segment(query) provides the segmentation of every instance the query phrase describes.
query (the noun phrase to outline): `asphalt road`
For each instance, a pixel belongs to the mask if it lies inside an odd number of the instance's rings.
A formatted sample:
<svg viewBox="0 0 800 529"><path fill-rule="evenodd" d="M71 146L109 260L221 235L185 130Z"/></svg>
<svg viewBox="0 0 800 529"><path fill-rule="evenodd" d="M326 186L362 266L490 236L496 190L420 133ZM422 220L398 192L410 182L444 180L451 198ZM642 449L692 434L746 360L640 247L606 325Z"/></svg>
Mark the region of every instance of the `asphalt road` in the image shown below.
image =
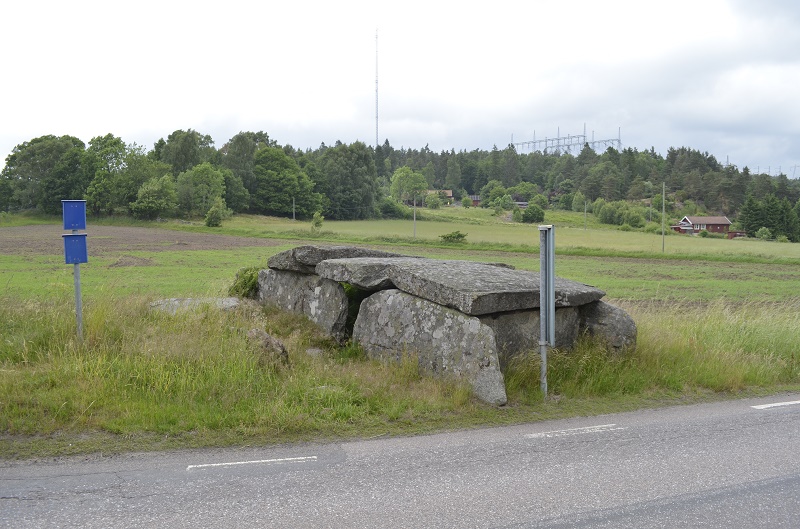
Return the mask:
<svg viewBox="0 0 800 529"><path fill-rule="evenodd" d="M407 438L386 438L334 444L309 444L252 449L192 451L59 460L48 462L0 462L0 527L107 527L449 528L653 528L706 527L725 528L800 528L800 394L752 399Z"/></svg>

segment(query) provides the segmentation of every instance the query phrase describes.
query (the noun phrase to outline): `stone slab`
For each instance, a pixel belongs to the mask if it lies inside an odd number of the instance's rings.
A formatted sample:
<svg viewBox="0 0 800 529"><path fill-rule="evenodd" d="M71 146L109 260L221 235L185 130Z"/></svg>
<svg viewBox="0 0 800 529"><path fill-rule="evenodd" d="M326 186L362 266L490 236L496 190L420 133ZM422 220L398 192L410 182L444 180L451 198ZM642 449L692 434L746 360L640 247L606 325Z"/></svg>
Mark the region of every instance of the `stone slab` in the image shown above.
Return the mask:
<svg viewBox="0 0 800 529"><path fill-rule="evenodd" d="M480 321L494 330L498 354L503 370L507 364L508 360L519 354L539 351L540 327L540 310L526 310L520 311L492 314L479 316ZM569 349L574 346L580 334L580 322L579 307L563 307L556 310L555 315L555 349Z"/></svg>
<svg viewBox="0 0 800 529"><path fill-rule="evenodd" d="M310 274L314 274L316 265L324 260L331 259L365 257L402 257L401 255L372 249L347 246L328 246L306 245L290 249L270 257L267 264L269 268Z"/></svg>
<svg viewBox="0 0 800 529"><path fill-rule="evenodd" d="M396 267L402 268L410 262L419 261L424 259L413 257L404 257L388 259L381 257L363 257L361 258L329 259L322 261L316 266L315 271L319 276L336 281L348 283L360 289L371 291L395 288L392 278Z"/></svg>
<svg viewBox="0 0 800 529"><path fill-rule="evenodd" d="M391 285L405 292L460 311L469 315L479 315L537 308L539 304L539 273L524 271L483 263L406 257L402 258L341 258L321 261L316 268L317 274L332 280L349 282L362 289L375 290ZM604 296L604 292L588 285L560 278L555 279L556 307L578 306L598 300Z"/></svg>
<svg viewBox="0 0 800 529"><path fill-rule="evenodd" d="M635 348L638 334L637 327L634 321L627 312L620 308L603 301L597 301L580 307L581 332L585 332L594 337L604 340L614 353Z"/></svg>
<svg viewBox="0 0 800 529"><path fill-rule="evenodd" d="M304 314L326 332L338 340L346 339L346 323L348 311L348 300L343 288L339 283L314 275L282 270L264 269L258 273L258 299L261 303L273 305L288 311Z"/></svg>
<svg viewBox="0 0 800 529"><path fill-rule="evenodd" d="M222 310L233 310L239 307L242 301L238 298L234 297L225 297L221 298L172 298L151 302L150 305L151 310L165 312L173 315L182 310L188 310L201 308L207 306L212 306Z"/></svg>
<svg viewBox="0 0 800 529"><path fill-rule="evenodd" d="M353 339L362 346L370 357L391 360L398 360L407 354L416 354L421 368L431 373L465 379L471 383L476 396L486 402L500 406L507 402L504 381L497 356L494 332L478 319L395 289L376 292L362 302L353 332Z"/></svg>

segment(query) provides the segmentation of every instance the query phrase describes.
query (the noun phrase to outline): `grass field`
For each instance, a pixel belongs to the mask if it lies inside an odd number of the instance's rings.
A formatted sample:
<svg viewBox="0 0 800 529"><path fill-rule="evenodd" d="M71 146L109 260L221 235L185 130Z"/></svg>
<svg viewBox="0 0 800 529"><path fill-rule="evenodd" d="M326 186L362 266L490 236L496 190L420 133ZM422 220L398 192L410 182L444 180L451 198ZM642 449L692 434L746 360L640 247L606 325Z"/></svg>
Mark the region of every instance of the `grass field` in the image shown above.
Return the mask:
<svg viewBox="0 0 800 529"><path fill-rule="evenodd" d="M800 388L800 245L667 236L661 253L661 235L601 229L595 225L583 230L583 215L562 212L556 227L556 274L605 289L609 300L626 308L640 327L637 351L611 358L595 344L586 342L570 353L554 351L549 368L550 386L557 399L543 401L538 389L538 358L535 353L516 360L506 374L510 404L498 410L475 401L465 386L420 375L413 362L393 367L366 360L356 346L337 347L301 318L248 306L229 314L206 309L168 317L149 311L149 302L163 297L224 296L239 267L264 265L270 255L305 242L365 244L403 253L441 258L510 263L521 269L538 270L538 230L505 222L480 209L425 212L413 239L411 221L324 222L323 234L312 235L305 222L239 215L217 230L186 222L150 224L116 239L114 229L139 225L117 218L88 224L90 262L82 266L85 337L79 342L75 334L72 267L62 263L59 219L3 217L0 227L0 457L25 457L90 452L274 443L310 439L402 434L608 412L680 402ZM290 351L290 366L272 364L248 343L243 332L257 326L282 338ZM469 234L465 245L442 244L438 235L458 230ZM306 356L309 346L323 350L322 357Z"/></svg>

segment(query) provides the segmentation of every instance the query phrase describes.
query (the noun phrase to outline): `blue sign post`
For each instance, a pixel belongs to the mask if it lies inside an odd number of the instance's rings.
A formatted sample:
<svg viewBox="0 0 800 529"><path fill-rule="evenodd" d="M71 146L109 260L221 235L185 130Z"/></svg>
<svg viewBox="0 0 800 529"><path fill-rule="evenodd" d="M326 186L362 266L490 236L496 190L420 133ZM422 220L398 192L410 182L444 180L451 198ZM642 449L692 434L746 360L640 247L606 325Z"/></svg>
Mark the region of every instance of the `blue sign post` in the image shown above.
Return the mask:
<svg viewBox="0 0 800 529"><path fill-rule="evenodd" d="M79 340L82 340L82 306L80 276L80 263L88 263L87 234L77 232L86 229L86 200L62 200L63 220L63 230L72 232L68 234L63 234L65 262L67 264L73 264L73 270L76 304L77 333Z"/></svg>

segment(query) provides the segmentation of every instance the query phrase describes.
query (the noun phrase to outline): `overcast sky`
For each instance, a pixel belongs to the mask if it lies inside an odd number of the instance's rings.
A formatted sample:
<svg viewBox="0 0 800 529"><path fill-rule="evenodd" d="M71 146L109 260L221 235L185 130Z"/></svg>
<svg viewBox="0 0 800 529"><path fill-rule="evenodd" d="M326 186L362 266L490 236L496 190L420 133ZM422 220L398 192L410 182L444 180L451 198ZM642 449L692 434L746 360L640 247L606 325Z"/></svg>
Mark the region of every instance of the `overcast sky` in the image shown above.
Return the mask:
<svg viewBox="0 0 800 529"><path fill-rule="evenodd" d="M543 1L444 2L252 1L150 1L31 0L1 3L0 158L4 159L17 144L47 134L76 136L85 141L110 133L148 148L175 130L192 128L212 136L218 148L239 131L266 131L275 141L302 149L359 140L374 146L376 127L376 30L378 55L379 139L398 147L465 150L503 148L513 142L586 133L590 140L621 137L623 146L665 153L670 146L686 146L713 154L723 162L800 178L800 81L800 3L793 0Z"/></svg>

